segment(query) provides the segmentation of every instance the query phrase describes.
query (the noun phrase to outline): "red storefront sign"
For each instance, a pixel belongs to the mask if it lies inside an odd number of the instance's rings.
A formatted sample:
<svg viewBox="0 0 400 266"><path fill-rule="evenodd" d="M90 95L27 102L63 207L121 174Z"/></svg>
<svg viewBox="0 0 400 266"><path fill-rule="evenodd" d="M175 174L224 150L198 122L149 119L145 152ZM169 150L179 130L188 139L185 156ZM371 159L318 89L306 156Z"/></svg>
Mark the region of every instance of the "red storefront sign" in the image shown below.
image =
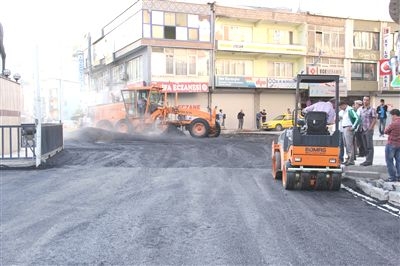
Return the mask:
<svg viewBox="0 0 400 266"><path fill-rule="evenodd" d="M162 87L164 92L172 93L176 92L181 93L191 93L204 92L208 92L209 90L208 83L206 82L152 82L152 84L150 85Z"/></svg>
<svg viewBox="0 0 400 266"><path fill-rule="evenodd" d="M389 59L382 59L380 60L379 61L379 74L381 77L386 75L390 75L391 73L391 71Z"/></svg>

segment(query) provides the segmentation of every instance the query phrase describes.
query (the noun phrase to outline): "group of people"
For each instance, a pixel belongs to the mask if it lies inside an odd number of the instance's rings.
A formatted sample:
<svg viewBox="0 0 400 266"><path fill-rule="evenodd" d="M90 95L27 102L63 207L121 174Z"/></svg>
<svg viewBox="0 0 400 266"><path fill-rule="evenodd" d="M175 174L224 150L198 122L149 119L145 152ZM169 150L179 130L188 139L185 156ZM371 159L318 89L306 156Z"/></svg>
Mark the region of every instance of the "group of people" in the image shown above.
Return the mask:
<svg viewBox="0 0 400 266"><path fill-rule="evenodd" d="M256 116L256 125L257 129L260 129L261 127L261 123L262 123L266 122L266 118L267 114L265 109L263 109L263 110L257 113Z"/></svg>
<svg viewBox="0 0 400 266"><path fill-rule="evenodd" d="M256 113L256 125L257 129L260 129L262 123L266 122L266 120L267 114L265 109L263 109L263 110ZM237 114L238 124L238 129L243 129L244 118L245 114L242 109L241 109L239 113Z"/></svg>
<svg viewBox="0 0 400 266"><path fill-rule="evenodd" d="M339 129L341 137L340 142L340 154L339 159L345 166L354 165L355 156L365 157L365 161L359 165L364 166L368 166L373 164L374 152L373 138L375 125L379 120L379 130L380 136L388 135L388 140L385 149L385 158L389 176L389 181L400 181L400 113L399 109L392 109L390 113L392 117L392 123L386 127L387 112L388 108L383 99L381 99L380 104L376 109L370 105L370 96L364 96L362 101L358 99L351 104L342 100L338 105L340 109L339 114ZM327 113L327 124L334 124L335 120L335 100L332 99L326 102L318 102L308 106L303 109L303 113L314 111L322 111ZM347 159L344 161L344 150L346 150Z"/></svg>

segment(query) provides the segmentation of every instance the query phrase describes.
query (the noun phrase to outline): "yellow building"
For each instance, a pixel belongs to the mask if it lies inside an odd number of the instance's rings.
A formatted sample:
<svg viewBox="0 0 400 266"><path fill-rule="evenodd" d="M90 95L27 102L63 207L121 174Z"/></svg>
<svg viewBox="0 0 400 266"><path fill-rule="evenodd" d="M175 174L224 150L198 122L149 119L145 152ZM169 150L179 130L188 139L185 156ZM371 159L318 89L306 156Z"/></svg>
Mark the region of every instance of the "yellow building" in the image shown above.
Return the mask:
<svg viewBox="0 0 400 266"><path fill-rule="evenodd" d="M157 84L163 86L169 92L181 91L180 103L198 106L203 109L208 107L219 106L227 115L226 128L237 128L236 114L243 108L245 115L244 128L255 129L255 114L265 108L270 119L294 106L295 76L300 73L317 74L337 74L342 77L341 96L350 100L359 99L366 94L372 96L372 103L376 105L382 97L389 104L400 107L400 89L391 86L392 75L381 75L380 66L397 53L396 41L398 37L399 26L392 22L386 22L322 16L306 13L294 13L284 10L263 8L235 7L220 6L214 3L208 4L198 4L153 0L141 0L102 28L101 35L91 37L89 48L85 49L86 69L92 91L97 91L97 97L92 97L99 103L110 101L125 84ZM303 103L331 96L318 87L303 88L301 95Z"/></svg>

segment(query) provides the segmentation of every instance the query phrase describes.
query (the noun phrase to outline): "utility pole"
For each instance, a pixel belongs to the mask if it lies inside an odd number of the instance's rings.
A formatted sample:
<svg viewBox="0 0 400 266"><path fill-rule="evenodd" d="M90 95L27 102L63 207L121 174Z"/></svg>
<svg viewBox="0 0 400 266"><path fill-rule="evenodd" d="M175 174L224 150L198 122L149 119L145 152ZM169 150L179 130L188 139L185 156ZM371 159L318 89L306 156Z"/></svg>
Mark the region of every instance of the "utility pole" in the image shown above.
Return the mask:
<svg viewBox="0 0 400 266"><path fill-rule="evenodd" d="M208 93L208 108L210 111L213 110L212 103L212 95L215 90L215 0L214 2L208 3L207 3L210 7L211 14L210 29L210 35L212 47L212 50L210 56L210 89Z"/></svg>

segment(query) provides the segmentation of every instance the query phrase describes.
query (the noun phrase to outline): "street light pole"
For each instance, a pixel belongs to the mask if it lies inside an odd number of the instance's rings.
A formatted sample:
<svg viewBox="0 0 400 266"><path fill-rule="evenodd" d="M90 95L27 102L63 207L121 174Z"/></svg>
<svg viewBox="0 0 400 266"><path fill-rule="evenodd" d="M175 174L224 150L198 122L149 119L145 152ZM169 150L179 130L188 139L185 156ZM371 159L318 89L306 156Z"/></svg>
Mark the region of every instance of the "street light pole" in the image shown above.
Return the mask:
<svg viewBox="0 0 400 266"><path fill-rule="evenodd" d="M210 36L211 40L212 48L210 56L210 89L208 95L208 107L211 112L212 108L212 95L215 90L215 1L207 4L210 6L211 15L210 22Z"/></svg>
<svg viewBox="0 0 400 266"><path fill-rule="evenodd" d="M42 114L41 93L40 85L39 72L39 49L38 45L36 45L35 50L34 63L35 61L34 70L34 75L36 87L35 108L36 113L35 111L36 120L35 118L36 130L36 147L35 151L36 161L36 167L38 167L41 163L41 126Z"/></svg>

